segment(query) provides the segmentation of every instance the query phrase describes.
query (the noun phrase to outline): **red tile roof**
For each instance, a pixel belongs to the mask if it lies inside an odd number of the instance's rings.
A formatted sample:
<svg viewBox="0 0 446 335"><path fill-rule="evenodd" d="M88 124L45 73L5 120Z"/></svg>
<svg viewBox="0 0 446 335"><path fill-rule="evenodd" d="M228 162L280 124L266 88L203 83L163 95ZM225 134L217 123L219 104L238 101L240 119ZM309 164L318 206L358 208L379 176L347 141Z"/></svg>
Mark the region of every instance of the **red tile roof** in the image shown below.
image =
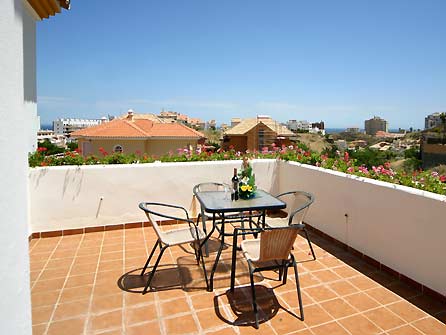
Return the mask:
<svg viewBox="0 0 446 335"><path fill-rule="evenodd" d="M159 138L168 137L195 138L199 139L205 137L202 133L181 124L173 123L155 123L152 121L144 119L135 119L131 120L125 119L116 119L109 122L104 123L100 125L82 129L71 133L71 136L77 138L81 137L96 138Z"/></svg>

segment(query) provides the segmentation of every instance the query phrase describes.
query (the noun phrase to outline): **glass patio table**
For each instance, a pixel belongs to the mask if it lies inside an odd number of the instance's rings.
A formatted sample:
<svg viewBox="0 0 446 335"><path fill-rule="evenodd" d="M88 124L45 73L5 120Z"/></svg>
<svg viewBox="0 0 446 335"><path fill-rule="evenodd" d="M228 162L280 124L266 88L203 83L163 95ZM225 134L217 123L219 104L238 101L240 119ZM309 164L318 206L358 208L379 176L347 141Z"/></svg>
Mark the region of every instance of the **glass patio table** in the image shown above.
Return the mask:
<svg viewBox="0 0 446 335"><path fill-rule="evenodd" d="M233 201L229 198L226 192L216 191L200 191L194 192L196 197L200 204L201 208L201 214L203 229L206 234L206 238L200 243L200 248L207 247L207 242L217 227L217 222L221 226L219 231L221 236L220 245L210 275L209 282L207 279L207 274L205 273L206 280L209 292L213 290L213 278L225 243L224 241L225 237L234 236L232 232L225 232L225 217L231 217L231 213L250 213L245 217L252 221L252 212L260 212L261 223L263 227L265 223L266 210L277 210L286 208L286 203L282 201L265 191L258 189L253 197L247 200L241 199ZM234 268L236 259L237 241L233 241L232 257L231 262L231 285L235 280L235 273ZM212 216L212 230L207 234L205 222L210 213ZM243 215L241 215L239 220L243 220ZM233 221L233 217L228 221Z"/></svg>

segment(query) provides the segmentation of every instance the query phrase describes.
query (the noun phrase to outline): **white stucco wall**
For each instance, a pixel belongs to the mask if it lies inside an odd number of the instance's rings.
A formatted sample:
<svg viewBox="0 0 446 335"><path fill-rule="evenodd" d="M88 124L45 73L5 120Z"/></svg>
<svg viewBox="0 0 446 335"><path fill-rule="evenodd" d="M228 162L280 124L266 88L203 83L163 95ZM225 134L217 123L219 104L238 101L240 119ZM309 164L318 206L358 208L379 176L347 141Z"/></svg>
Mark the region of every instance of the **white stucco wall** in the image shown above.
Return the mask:
<svg viewBox="0 0 446 335"><path fill-rule="evenodd" d="M307 222L313 226L399 272L441 293L446 295L446 269L444 257L446 253L446 197L410 188L314 167L292 162L288 163L280 162L280 191L295 189L305 190L313 193L316 199L308 214Z"/></svg>
<svg viewBox="0 0 446 335"><path fill-rule="evenodd" d="M139 164L135 165L120 165L69 167L54 167L30 169L31 221L31 232L39 232L135 222L148 221L143 212L138 208L138 204L143 201L156 201L181 205L188 209L192 209L192 192L193 186L199 183L209 181L229 183L233 173L233 168L241 167L241 161L226 161L222 162L170 163ZM278 179L275 160L261 160L253 162L259 187L269 191Z"/></svg>
<svg viewBox="0 0 446 335"><path fill-rule="evenodd" d="M27 116L24 105L23 38L23 15L22 0L0 1L0 123L1 127L0 138L0 155L1 159L0 170L1 181L0 194L0 268L0 282L5 285L1 296L0 311L0 334L31 334L31 322L28 241L27 221L28 215L28 192L27 183L28 179L27 152L28 136L24 126Z"/></svg>
<svg viewBox="0 0 446 335"><path fill-rule="evenodd" d="M37 99L36 76L36 21L30 14L28 10L24 10L23 21L23 53L24 57L23 61L24 91L24 102L25 114L24 125L26 129L28 141L27 147L27 152L34 152L37 148L37 132L40 127L40 120L37 114Z"/></svg>

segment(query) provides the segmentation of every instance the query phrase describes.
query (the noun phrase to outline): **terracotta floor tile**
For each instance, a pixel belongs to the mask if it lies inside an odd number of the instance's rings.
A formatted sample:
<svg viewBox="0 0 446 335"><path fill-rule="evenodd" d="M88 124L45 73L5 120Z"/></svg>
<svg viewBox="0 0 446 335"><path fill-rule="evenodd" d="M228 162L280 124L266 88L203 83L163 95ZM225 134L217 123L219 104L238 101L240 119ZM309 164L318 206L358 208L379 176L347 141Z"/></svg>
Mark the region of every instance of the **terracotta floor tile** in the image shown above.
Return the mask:
<svg viewBox="0 0 446 335"><path fill-rule="evenodd" d="M334 291L340 296L342 296L349 295L353 293L358 292L358 289L348 282L349 281L343 280L345 281L341 281L333 283L328 284L328 287L332 289Z"/></svg>
<svg viewBox="0 0 446 335"><path fill-rule="evenodd" d="M325 265L318 261L317 260L315 261L311 260L313 261L304 262L300 263L306 270L310 272L313 271L322 270L327 268Z"/></svg>
<svg viewBox="0 0 446 335"><path fill-rule="evenodd" d="M359 293L344 297L345 300L354 307L361 312L374 308L378 307L380 304L374 300L364 293Z"/></svg>
<svg viewBox="0 0 446 335"><path fill-rule="evenodd" d="M283 299L286 304L291 308L298 308L299 306L298 295L296 290L292 290L294 291L287 292L280 295L280 298ZM302 291L302 297L303 307L311 305L315 303L310 297L309 295Z"/></svg>
<svg viewBox="0 0 446 335"><path fill-rule="evenodd" d="M279 334L286 334L294 331L303 329L307 328L304 322L298 318L286 312L280 312L269 321L273 329ZM306 313L306 309L304 309L304 313Z"/></svg>
<svg viewBox="0 0 446 335"><path fill-rule="evenodd" d="M356 287L361 290L365 290L377 287L380 285L376 283L376 282L369 278L365 276L362 275L354 278L350 278L349 281L352 284Z"/></svg>
<svg viewBox="0 0 446 335"><path fill-rule="evenodd" d="M393 313L388 309L384 307L376 309L370 310L362 314L364 315L377 325L384 330L387 330L402 326L406 324L406 321L405 321Z"/></svg>
<svg viewBox="0 0 446 335"><path fill-rule="evenodd" d="M168 290L158 291L155 293L161 301L166 300L170 300L178 298L185 297L185 293L181 290L177 289L171 289L173 290Z"/></svg>
<svg viewBox="0 0 446 335"><path fill-rule="evenodd" d="M326 257L324 258L319 259L319 260L321 263L329 268L338 267L344 265L344 263L335 257Z"/></svg>
<svg viewBox="0 0 446 335"><path fill-rule="evenodd" d="M392 330L388 331L387 334L390 335L420 335L424 334L420 332L413 327L409 325L405 325L405 326Z"/></svg>
<svg viewBox="0 0 446 335"><path fill-rule="evenodd" d="M337 323L336 322L333 322L313 328L310 330L316 335L346 335L350 334Z"/></svg>
<svg viewBox="0 0 446 335"><path fill-rule="evenodd" d="M154 335L160 335L161 333L160 327L158 322L156 320L155 322L151 322L145 323L135 326L131 326L126 328L126 335L149 335L147 334Z"/></svg>
<svg viewBox="0 0 446 335"><path fill-rule="evenodd" d="M378 287L367 291L366 293L373 298L382 304L387 304L401 300L401 298L392 292L387 289L383 287Z"/></svg>
<svg viewBox="0 0 446 335"><path fill-rule="evenodd" d="M47 328L47 324L45 323L46 324L34 325L32 327L32 335L44 335L45 332Z"/></svg>
<svg viewBox="0 0 446 335"><path fill-rule="evenodd" d="M46 292L42 293L36 292L32 292L31 296L32 306L33 308L41 306L45 306L54 305L56 302L59 296L60 292L58 291L52 291L50 292Z"/></svg>
<svg viewBox="0 0 446 335"><path fill-rule="evenodd" d="M68 273L68 269L62 268L58 268L56 269L45 269L42 273L39 279L42 280L48 280L60 278L65 278Z"/></svg>
<svg viewBox="0 0 446 335"><path fill-rule="evenodd" d="M61 268L68 269L71 265L72 262L64 259L56 259L48 261L47 266L46 264L47 269L54 269Z"/></svg>
<svg viewBox="0 0 446 335"><path fill-rule="evenodd" d="M338 275L343 278L349 278L357 276L359 274L360 274L359 272L349 266L345 265L344 266L333 268L332 271L336 273Z"/></svg>
<svg viewBox="0 0 446 335"><path fill-rule="evenodd" d="M45 279L37 281L32 290L34 292L47 292L59 290L63 287L65 280L65 278L58 278L54 279L49 279L45 280Z"/></svg>
<svg viewBox="0 0 446 335"><path fill-rule="evenodd" d="M269 335L274 333L272 328L271 327L271 326L266 323L260 323L259 325L259 329L255 329L252 325L249 325L239 326L238 329L241 335L259 335L257 334L264 335ZM217 332L213 334L218 334L218 332Z"/></svg>
<svg viewBox="0 0 446 335"><path fill-rule="evenodd" d="M65 288L71 288L76 287L89 285L93 284L95 278L95 274L94 273L90 273L90 274L79 275L71 276L69 277L65 286Z"/></svg>
<svg viewBox="0 0 446 335"><path fill-rule="evenodd" d="M80 300L75 302L65 303L59 304L56 308L53 318L53 321L58 321L68 319L77 318L82 315L86 315L88 312L89 304L90 300Z"/></svg>
<svg viewBox="0 0 446 335"><path fill-rule="evenodd" d="M186 298L178 298L180 299L176 299L164 302L161 302L160 306L161 308L161 315L164 317L168 317L171 315L173 315L181 313L189 313L191 312L191 308ZM207 307L213 307L211 306L213 305L209 306Z"/></svg>
<svg viewBox="0 0 446 335"><path fill-rule="evenodd" d="M100 259L101 262L106 261L120 260L123 259L123 252L121 251L117 251L113 252L107 253L102 253Z"/></svg>
<svg viewBox="0 0 446 335"><path fill-rule="evenodd" d="M63 290L61 296L60 303L65 303L74 301L81 300L89 299L91 295L92 291L92 287L93 286L89 285L88 286L84 286L73 288L67 288Z"/></svg>
<svg viewBox="0 0 446 335"><path fill-rule="evenodd" d="M400 317L406 321L408 322L412 322L419 319L423 318L427 315L422 311L410 303L406 301L401 301L393 304L387 306L387 307Z"/></svg>
<svg viewBox="0 0 446 335"><path fill-rule="evenodd" d="M87 319L83 317L81 318L73 319L55 322L52 322L49 327L47 335L79 335L84 333L84 327L86 320Z"/></svg>
<svg viewBox="0 0 446 335"><path fill-rule="evenodd" d="M206 332L206 335L233 335L237 334L234 327L225 327L227 328L220 329L213 331ZM270 327L270 332L272 332L272 330Z"/></svg>
<svg viewBox="0 0 446 335"><path fill-rule="evenodd" d="M192 315L184 315L186 316L177 317L169 319L165 319L164 322L166 329L167 334L172 335L179 334L196 333L198 330L197 326Z"/></svg>
<svg viewBox="0 0 446 335"><path fill-rule="evenodd" d="M316 286L318 287L314 287L308 288L304 290L314 301L319 302L320 302L331 299L336 298L336 294L324 286Z"/></svg>
<svg viewBox="0 0 446 335"><path fill-rule="evenodd" d="M125 303L127 307L130 306L142 305L151 304L155 302L155 293L151 292L147 293L148 294L143 295L140 293L131 293L125 292L124 295Z"/></svg>
<svg viewBox="0 0 446 335"><path fill-rule="evenodd" d="M95 273L97 268L97 264L93 263L85 264L77 264L75 263L72 268L70 274L71 275L78 275L91 273Z"/></svg>
<svg viewBox="0 0 446 335"><path fill-rule="evenodd" d="M361 335L376 334L381 332L379 328L378 328L371 322L361 315L358 315L337 321L353 335Z"/></svg>
<svg viewBox="0 0 446 335"><path fill-rule="evenodd" d="M214 308L209 308L211 309L208 309L197 312L197 316L202 329L205 331L208 329L210 329L221 326L225 325L224 321L222 320L218 317Z"/></svg>
<svg viewBox="0 0 446 335"><path fill-rule="evenodd" d="M334 319L324 310L324 309L317 305L313 305L305 307L304 308L305 324L310 327L316 326L330 321Z"/></svg>
<svg viewBox="0 0 446 335"><path fill-rule="evenodd" d="M339 298L332 300L321 303L321 307L323 308L331 315L336 319L348 316L356 313L356 311L348 304L343 300Z"/></svg>
<svg viewBox="0 0 446 335"><path fill-rule="evenodd" d="M50 305L51 306L45 306L32 308L32 325L36 325L48 322L54 309L54 306Z"/></svg>
<svg viewBox="0 0 446 335"><path fill-rule="evenodd" d="M93 291L95 296L106 296L118 294L123 292L123 291L118 285L116 281L117 280L109 280L111 281L96 282L95 286Z"/></svg>
<svg viewBox="0 0 446 335"><path fill-rule="evenodd" d="M106 312L118 309L121 309L123 306L123 297L122 293L112 295L108 296L98 296L94 295L91 309L92 313L96 314L100 314Z"/></svg>
<svg viewBox="0 0 446 335"><path fill-rule="evenodd" d="M204 294L199 294L191 296L192 305L195 310L198 310L210 308L214 306L214 299L215 295L212 293L202 293Z"/></svg>
<svg viewBox="0 0 446 335"><path fill-rule="evenodd" d="M125 315L126 325L129 326L143 322L157 320L158 318L157 312L155 304L149 304L151 305L146 305L129 308L125 308Z"/></svg>
<svg viewBox="0 0 446 335"><path fill-rule="evenodd" d="M323 270L321 271L313 272L313 275L317 278L323 283L325 284L341 279L341 277L337 275L334 271L328 270Z"/></svg>
<svg viewBox="0 0 446 335"><path fill-rule="evenodd" d="M123 264L123 260L121 259L117 260L109 261L102 261L99 263L98 272L113 270L122 270Z"/></svg>
<svg viewBox="0 0 446 335"><path fill-rule="evenodd" d="M426 334L433 335L442 335L446 334L446 325L437 320L433 318L425 318L427 319L420 320L413 323L412 326L413 326L419 330L420 330Z"/></svg>
<svg viewBox="0 0 446 335"><path fill-rule="evenodd" d="M122 323L122 310L117 310L119 311L108 312L103 314L97 315L92 316L91 318L89 327L90 331L96 331L100 330L111 329L119 327L121 327Z"/></svg>
<svg viewBox="0 0 446 335"><path fill-rule="evenodd" d="M79 254L75 259L75 263L78 264L82 265L83 264L97 264L99 260L99 254L94 254L90 255L83 255L79 256Z"/></svg>

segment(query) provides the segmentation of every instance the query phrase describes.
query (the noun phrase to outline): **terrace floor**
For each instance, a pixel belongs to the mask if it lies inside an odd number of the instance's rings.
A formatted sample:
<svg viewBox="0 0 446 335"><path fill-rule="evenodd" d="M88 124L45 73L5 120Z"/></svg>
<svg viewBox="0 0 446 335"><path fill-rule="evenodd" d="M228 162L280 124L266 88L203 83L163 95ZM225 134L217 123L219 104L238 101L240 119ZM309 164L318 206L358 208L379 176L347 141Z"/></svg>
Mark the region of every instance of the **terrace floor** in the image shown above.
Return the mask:
<svg viewBox="0 0 446 335"><path fill-rule="evenodd" d="M306 240L299 236L295 244L294 254L299 262L298 268L303 295L305 321L300 320L293 270L288 271L288 283L281 286L276 272L266 272L258 276L256 290L265 321L257 331L250 324L252 317L249 288L237 288L233 294L228 294L230 267L230 246L224 251L221 263L217 270L214 293L206 292L202 270L195 263L192 249L187 246L184 250L178 247L167 249L153 283L158 291L140 294L145 281L137 275L155 241L154 229L146 227L31 240L30 245L33 334L128 334L261 334L387 334L391 335L446 334L446 305L420 293L389 275L376 269L358 258L318 236L312 236L318 260L312 261ZM247 267L240 254L237 272L238 284L248 285ZM207 267L211 266L215 252L207 260ZM217 246L214 240L210 242L211 251Z"/></svg>

